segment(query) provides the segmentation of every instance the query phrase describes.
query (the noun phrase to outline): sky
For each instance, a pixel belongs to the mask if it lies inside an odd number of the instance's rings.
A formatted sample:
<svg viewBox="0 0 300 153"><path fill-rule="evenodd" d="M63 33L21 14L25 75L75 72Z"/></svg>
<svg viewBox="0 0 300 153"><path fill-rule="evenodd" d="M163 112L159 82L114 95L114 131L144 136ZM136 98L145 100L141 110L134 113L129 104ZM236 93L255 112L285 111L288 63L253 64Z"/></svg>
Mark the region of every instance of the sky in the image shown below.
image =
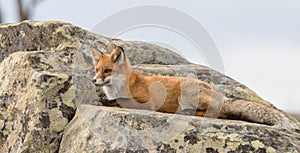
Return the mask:
<svg viewBox="0 0 300 153"><path fill-rule="evenodd" d="M298 96L300 83L300 18L300 0L279 0L275 1L267 0L254 0L250 1L242 0L212 0L208 1L200 0L192 0L186 1L180 0L165 0L167 1L155 0L150 1L142 0L126 0L122 1L112 0L108 1L90 0L43 0L34 10L32 19L41 21L52 20L57 20L71 23L88 30L94 30L95 26L121 11L126 10L145 5L153 5L165 7L169 7L185 14L201 24L208 33L218 49L221 60L217 61L221 63L224 67L223 73L244 84L255 91L263 98L269 101L279 108L292 113L300 113L300 96ZM192 40L182 32L168 27L148 25L140 26L126 29L114 37L126 40L139 40L157 44L174 50L183 56L195 63L210 66L204 51L196 47ZM17 22L16 12L16 8L13 0L0 0L0 10L4 15L3 20L6 22ZM188 26L189 22L183 22L184 19L176 15L170 17L167 21L175 21L179 25ZM124 24L136 18L123 18L118 21L120 25ZM154 11L148 13L157 18L163 17L159 12Z"/></svg>

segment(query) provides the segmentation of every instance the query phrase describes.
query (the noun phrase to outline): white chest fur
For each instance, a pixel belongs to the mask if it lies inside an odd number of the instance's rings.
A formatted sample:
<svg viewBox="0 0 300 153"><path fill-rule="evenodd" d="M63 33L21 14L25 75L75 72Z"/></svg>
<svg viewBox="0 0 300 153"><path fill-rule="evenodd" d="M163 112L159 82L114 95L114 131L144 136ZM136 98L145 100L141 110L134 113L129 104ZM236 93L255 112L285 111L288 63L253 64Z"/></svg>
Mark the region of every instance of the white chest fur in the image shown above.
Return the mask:
<svg viewBox="0 0 300 153"><path fill-rule="evenodd" d="M118 98L131 98L128 85L125 83L128 81L126 77L124 75L120 74L119 75L113 76L111 76L111 83L110 81L109 85L103 86L103 89L108 99L111 100Z"/></svg>

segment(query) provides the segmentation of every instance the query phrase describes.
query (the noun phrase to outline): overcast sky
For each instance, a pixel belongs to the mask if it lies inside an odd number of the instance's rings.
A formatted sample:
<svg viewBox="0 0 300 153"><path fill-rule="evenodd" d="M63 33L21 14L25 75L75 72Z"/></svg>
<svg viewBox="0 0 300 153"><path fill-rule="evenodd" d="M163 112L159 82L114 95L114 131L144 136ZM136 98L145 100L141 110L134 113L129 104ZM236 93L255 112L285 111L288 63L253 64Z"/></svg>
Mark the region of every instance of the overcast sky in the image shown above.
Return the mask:
<svg viewBox="0 0 300 153"><path fill-rule="evenodd" d="M32 19L37 20L59 20L72 23L88 30L93 29L95 25L114 14L122 10L146 4L168 6L183 12L190 16L204 26L214 40L219 50L225 70L225 74L248 86L255 91L262 97L271 102L281 109L291 112L300 112L300 88L299 90L300 82L300 17L300 0L280 0L276 1L266 0L254 0L250 1L240 0L212 0L208 1L196 0L184 1L172 0L164 1L153 0L150 2L143 0L126 0L122 1L112 0L106 2L97 0L45 0L35 8ZM149 26L143 26L145 27L133 28L124 32L118 38L129 40L138 40L161 44L175 50L185 57L196 63L210 66L203 55L193 44L177 32L172 31L165 28ZM16 9L12 0L0 0L1 10L5 22L17 22ZM120 21L120 25L128 20L125 18ZM159 17L160 15L153 11L153 15ZM177 18L173 15L172 20ZM181 23L180 18L177 23Z"/></svg>

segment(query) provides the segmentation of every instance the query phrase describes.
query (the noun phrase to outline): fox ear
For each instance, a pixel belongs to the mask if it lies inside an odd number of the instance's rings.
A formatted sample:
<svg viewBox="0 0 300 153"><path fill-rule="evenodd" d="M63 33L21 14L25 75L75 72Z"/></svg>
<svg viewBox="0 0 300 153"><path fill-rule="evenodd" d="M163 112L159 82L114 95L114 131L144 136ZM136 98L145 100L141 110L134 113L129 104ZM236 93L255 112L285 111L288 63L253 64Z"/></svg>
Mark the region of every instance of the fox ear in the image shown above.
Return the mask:
<svg viewBox="0 0 300 153"><path fill-rule="evenodd" d="M114 63L119 62L117 61L123 62L125 59L125 53L122 47L118 46L116 46L114 50L111 54L111 59L113 62Z"/></svg>
<svg viewBox="0 0 300 153"><path fill-rule="evenodd" d="M104 53L100 51L95 48L91 48L90 51L91 49L91 53L94 64L98 63L100 55Z"/></svg>

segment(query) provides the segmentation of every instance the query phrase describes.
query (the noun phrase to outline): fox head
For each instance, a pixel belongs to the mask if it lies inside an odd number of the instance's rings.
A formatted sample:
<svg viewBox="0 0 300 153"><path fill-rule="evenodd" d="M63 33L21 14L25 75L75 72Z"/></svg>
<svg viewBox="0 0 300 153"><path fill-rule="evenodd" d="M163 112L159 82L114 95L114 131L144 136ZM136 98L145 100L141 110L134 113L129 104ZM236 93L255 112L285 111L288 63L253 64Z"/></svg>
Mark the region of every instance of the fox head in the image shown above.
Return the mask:
<svg viewBox="0 0 300 153"><path fill-rule="evenodd" d="M98 63L96 65L95 69L95 73L96 73L92 81L96 86L110 86L117 85L119 86L123 84L127 81L131 72L131 67L129 62L122 47L118 46L117 45L111 54L105 54L101 53L99 57Z"/></svg>

